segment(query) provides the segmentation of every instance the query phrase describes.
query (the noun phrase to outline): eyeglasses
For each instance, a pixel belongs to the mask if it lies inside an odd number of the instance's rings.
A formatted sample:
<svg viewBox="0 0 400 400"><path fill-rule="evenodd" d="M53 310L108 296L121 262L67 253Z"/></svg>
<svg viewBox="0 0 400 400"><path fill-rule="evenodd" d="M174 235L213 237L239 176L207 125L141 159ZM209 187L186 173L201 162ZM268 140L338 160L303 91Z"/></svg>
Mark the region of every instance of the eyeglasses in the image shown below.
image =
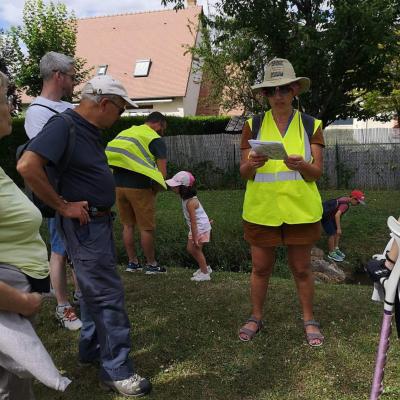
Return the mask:
<svg viewBox="0 0 400 400"><path fill-rule="evenodd" d="M53 72L59 72L59 73L69 77L71 78L72 82L77 82L77 79L75 74L71 74L58 70L53 70Z"/></svg>
<svg viewBox="0 0 400 400"><path fill-rule="evenodd" d="M106 99L109 101L113 104L118 108L118 112L120 116L121 115L125 112L125 106L122 106L117 103L111 99L109 98Z"/></svg>
<svg viewBox="0 0 400 400"><path fill-rule="evenodd" d="M290 85L283 85L285 86L270 87L264 88L264 92L267 97L271 97L275 95L276 95L277 92L283 96L285 96L292 92L292 89Z"/></svg>

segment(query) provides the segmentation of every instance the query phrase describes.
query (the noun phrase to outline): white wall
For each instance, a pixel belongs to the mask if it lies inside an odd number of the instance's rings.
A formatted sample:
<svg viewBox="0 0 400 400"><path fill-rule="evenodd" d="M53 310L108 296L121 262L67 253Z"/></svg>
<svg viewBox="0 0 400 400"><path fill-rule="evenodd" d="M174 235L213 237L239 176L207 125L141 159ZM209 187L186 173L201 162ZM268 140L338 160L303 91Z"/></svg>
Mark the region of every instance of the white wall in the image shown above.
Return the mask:
<svg viewBox="0 0 400 400"><path fill-rule="evenodd" d="M137 110L136 109L134 113L130 113L130 115L147 115L152 112L157 111L167 115L184 117L183 97L178 97L171 102L153 103L149 103L149 105L153 105L153 108L143 109Z"/></svg>

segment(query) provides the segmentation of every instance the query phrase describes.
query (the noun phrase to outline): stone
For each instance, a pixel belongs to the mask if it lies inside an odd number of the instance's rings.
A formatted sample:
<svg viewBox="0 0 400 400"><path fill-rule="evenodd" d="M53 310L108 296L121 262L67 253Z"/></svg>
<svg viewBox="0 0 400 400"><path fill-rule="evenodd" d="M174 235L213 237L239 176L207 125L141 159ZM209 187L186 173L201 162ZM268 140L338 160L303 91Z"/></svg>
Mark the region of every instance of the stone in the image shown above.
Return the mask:
<svg viewBox="0 0 400 400"><path fill-rule="evenodd" d="M311 265L314 275L316 282L327 283L341 283L345 281L346 277L345 273L342 269L338 267L336 263L332 261L326 261L324 258L324 251L316 247L313 247L311 253Z"/></svg>

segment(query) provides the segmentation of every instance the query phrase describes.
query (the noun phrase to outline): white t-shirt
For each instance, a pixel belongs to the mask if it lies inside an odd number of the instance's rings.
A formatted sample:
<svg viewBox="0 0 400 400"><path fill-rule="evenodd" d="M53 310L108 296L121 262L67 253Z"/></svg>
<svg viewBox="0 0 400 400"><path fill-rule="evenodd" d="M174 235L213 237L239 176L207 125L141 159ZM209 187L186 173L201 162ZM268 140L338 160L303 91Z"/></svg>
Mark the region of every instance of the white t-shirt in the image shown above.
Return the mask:
<svg viewBox="0 0 400 400"><path fill-rule="evenodd" d="M200 234L211 231L211 225L209 221L209 219L200 202L199 201L199 206L195 209L195 213L198 233ZM185 219L187 224L189 228L190 234L191 232L191 223L188 209L187 208L187 202L192 199L197 199L197 196L192 197L194 198L183 200L182 198L182 207Z"/></svg>
<svg viewBox="0 0 400 400"><path fill-rule="evenodd" d="M63 101L53 101L41 96L36 97L28 108L26 114L24 127L28 137L30 139L34 137L41 131L43 127L51 117L55 115L54 112L44 107L38 106L31 106L34 104L41 104L51 108L60 113L64 111L69 108L74 108L74 105L71 103Z"/></svg>

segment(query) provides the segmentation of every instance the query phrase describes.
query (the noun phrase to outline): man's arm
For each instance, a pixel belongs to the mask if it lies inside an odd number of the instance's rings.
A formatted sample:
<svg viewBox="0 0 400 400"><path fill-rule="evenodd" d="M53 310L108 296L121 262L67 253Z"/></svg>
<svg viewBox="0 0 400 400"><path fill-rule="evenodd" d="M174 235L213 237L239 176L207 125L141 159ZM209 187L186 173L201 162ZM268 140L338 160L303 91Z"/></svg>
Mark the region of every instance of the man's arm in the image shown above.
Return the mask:
<svg viewBox="0 0 400 400"><path fill-rule="evenodd" d="M167 160L165 159L157 159L156 161L158 169L162 174L164 178L165 179L167 175Z"/></svg>
<svg viewBox="0 0 400 400"><path fill-rule="evenodd" d="M72 202L68 202L61 198L56 192L50 183L44 169L44 168L49 161L36 153L28 150L27 149L17 163L17 170L24 179L33 192L45 203L55 210L64 217L73 218L78 218L81 224L87 224L90 220L88 212L88 201Z"/></svg>
<svg viewBox="0 0 400 400"><path fill-rule="evenodd" d="M0 310L14 312L26 316L30 316L36 313L40 310L42 300L42 296L38 293L29 293L23 292L1 281L0 282Z"/></svg>

